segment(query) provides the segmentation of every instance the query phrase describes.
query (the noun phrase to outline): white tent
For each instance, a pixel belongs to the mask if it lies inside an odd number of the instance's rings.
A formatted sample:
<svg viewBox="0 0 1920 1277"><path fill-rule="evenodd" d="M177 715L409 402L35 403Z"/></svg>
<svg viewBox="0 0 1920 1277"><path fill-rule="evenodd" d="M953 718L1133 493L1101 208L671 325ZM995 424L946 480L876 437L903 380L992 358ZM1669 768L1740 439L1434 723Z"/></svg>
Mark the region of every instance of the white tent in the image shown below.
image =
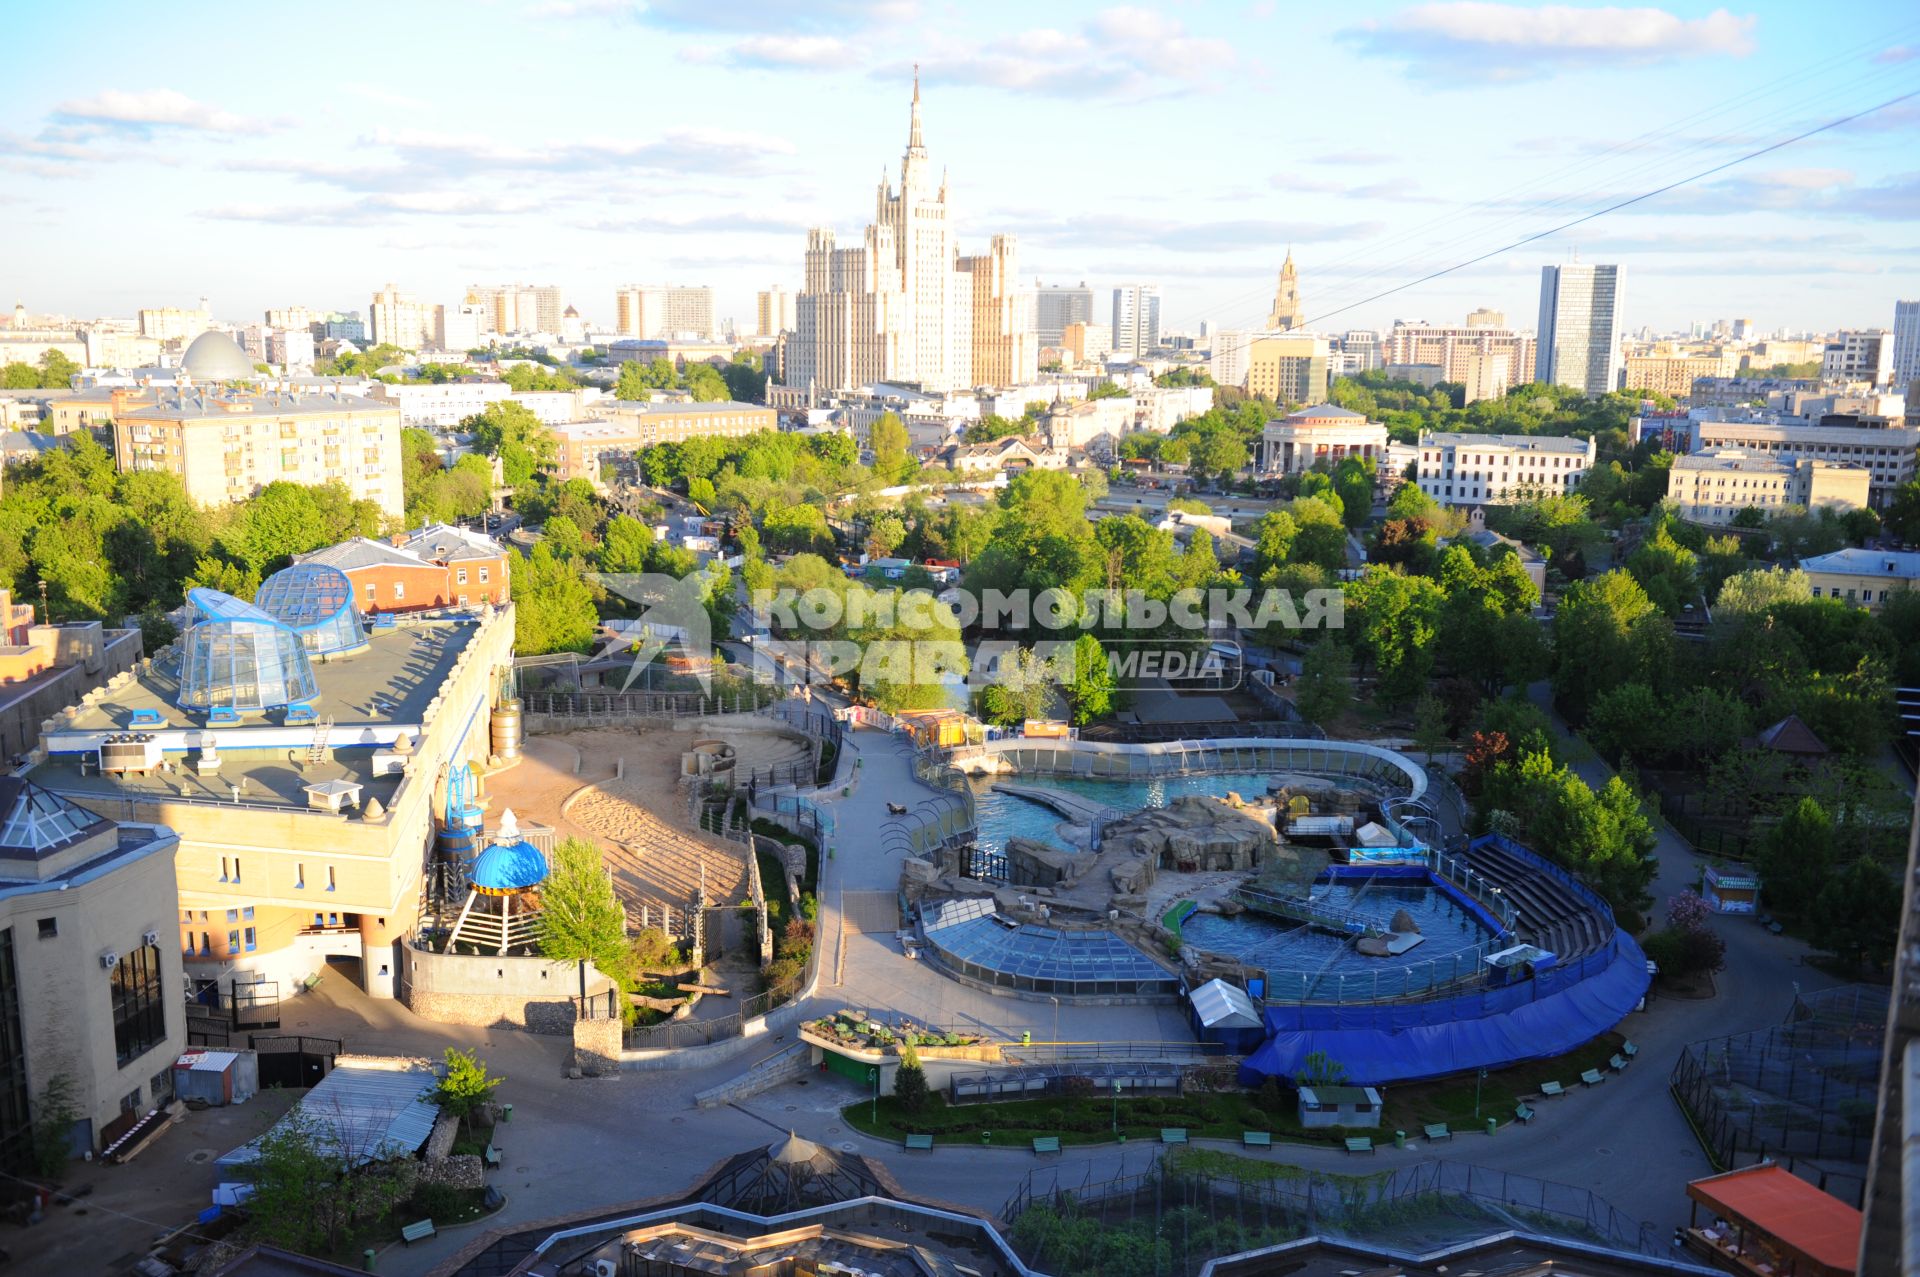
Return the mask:
<svg viewBox="0 0 1920 1277"><path fill-rule="evenodd" d="M1257 1029L1262 1027L1262 1018L1251 997L1243 989L1217 978L1195 988L1189 996L1196 1015L1204 1029Z"/></svg>

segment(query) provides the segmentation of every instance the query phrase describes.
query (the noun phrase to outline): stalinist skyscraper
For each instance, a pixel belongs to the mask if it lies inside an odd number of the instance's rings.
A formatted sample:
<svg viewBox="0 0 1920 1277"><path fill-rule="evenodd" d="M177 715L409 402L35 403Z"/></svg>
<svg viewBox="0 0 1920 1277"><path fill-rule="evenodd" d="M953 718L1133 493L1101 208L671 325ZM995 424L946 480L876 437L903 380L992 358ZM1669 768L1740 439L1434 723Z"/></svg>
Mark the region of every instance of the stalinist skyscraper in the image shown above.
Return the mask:
<svg viewBox="0 0 1920 1277"><path fill-rule="evenodd" d="M1297 272L1289 249L1279 275L1275 298L1267 324L1268 331L1285 331L1300 327L1304 321L1303 305L1299 293Z"/></svg>
<svg viewBox="0 0 1920 1277"><path fill-rule="evenodd" d="M901 161L898 190L884 172L876 193L875 217L857 247L838 247L833 231L819 227L808 232L803 288L796 301L796 328L786 353L782 384L813 395L885 381L911 382L932 393L968 388L983 380L1017 382L1034 376L1034 311L1031 292L1018 289L1017 247L1012 236L995 236L987 256L958 258L946 176L935 187L923 135L919 88L916 73L907 146ZM975 287L986 291L976 304Z"/></svg>

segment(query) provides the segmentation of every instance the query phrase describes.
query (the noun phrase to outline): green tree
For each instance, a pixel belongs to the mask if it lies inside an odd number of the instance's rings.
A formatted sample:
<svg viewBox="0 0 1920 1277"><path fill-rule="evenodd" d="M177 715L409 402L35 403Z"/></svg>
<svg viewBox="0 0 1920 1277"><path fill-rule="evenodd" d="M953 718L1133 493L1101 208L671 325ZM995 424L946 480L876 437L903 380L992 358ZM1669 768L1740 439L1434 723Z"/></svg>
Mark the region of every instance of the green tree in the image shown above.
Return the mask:
<svg viewBox="0 0 1920 1277"><path fill-rule="evenodd" d="M1838 955L1856 968L1881 969L1891 960L1898 940L1902 895L1897 881L1869 857L1862 856L1821 885L1813 910L1818 945Z"/></svg>
<svg viewBox="0 0 1920 1277"><path fill-rule="evenodd" d="M1813 797L1801 797L1769 831L1762 842L1757 860L1768 903L1778 912L1790 917L1802 917L1813 911L1823 886L1833 872L1836 857L1835 832L1832 818Z"/></svg>
<svg viewBox="0 0 1920 1277"><path fill-rule="evenodd" d="M600 570L611 573L639 573L645 571L654 542L652 528L625 514L616 516L607 523L598 552Z"/></svg>
<svg viewBox="0 0 1920 1277"><path fill-rule="evenodd" d="M901 1062L895 1073L893 1097L900 1110L909 1113L917 1113L927 1106L930 1095L930 1091L924 1068L913 1046L909 1044L903 1048Z"/></svg>
<svg viewBox="0 0 1920 1277"><path fill-rule="evenodd" d="M248 1169L253 1192L247 1203L248 1230L253 1237L299 1253L320 1255L339 1251L355 1227L384 1219L409 1192L405 1181L388 1165L411 1152L388 1143L384 1125L349 1121L345 1114L314 1113L303 1107L292 1109L256 1141L257 1156Z"/></svg>
<svg viewBox="0 0 1920 1277"><path fill-rule="evenodd" d="M434 1094L434 1100L444 1111L454 1116L462 1126L467 1125L472 1116L492 1100L494 1093L507 1078L492 1074L473 1051L448 1046L443 1055L445 1071Z"/></svg>
<svg viewBox="0 0 1920 1277"><path fill-rule="evenodd" d="M543 541L521 556L510 571L510 591L515 607L516 651L523 656L570 650L583 652L590 646L599 621L591 591L582 576L580 561L559 558Z"/></svg>
<svg viewBox="0 0 1920 1277"><path fill-rule="evenodd" d="M1085 634L1076 639L1071 651L1073 666L1072 679L1069 690L1072 703L1072 718L1075 725L1083 725L1112 713L1115 691L1115 680L1107 654L1096 636Z"/></svg>
<svg viewBox="0 0 1920 1277"><path fill-rule="evenodd" d="M1617 570L1572 585L1554 618L1555 693L1566 712L1577 721L1583 721L1595 697L1605 689L1636 681L1654 685L1651 669L1671 659L1671 631L1644 590L1628 572Z"/></svg>
<svg viewBox="0 0 1920 1277"><path fill-rule="evenodd" d="M1920 481L1910 481L1897 487L1888 499L1881 516L1885 529L1901 541L1908 543L1920 542Z"/></svg>
<svg viewBox="0 0 1920 1277"><path fill-rule="evenodd" d="M1424 693L1416 701L1413 731L1413 743L1425 756L1427 763L1431 764L1435 753L1446 749L1450 743L1446 705L1433 693Z"/></svg>
<svg viewBox="0 0 1920 1277"><path fill-rule="evenodd" d="M502 399L489 404L482 412L464 419L461 427L473 433L475 447L487 455L499 457L503 481L509 487L518 488L530 481L536 472L550 471L558 460L558 440L526 406L516 401Z"/></svg>
<svg viewBox="0 0 1920 1277"><path fill-rule="evenodd" d="M1765 612L1780 604L1810 601L1812 596L1810 582L1805 572L1798 569L1762 568L1738 572L1727 578L1721 587L1715 605L1716 610L1723 614L1752 614Z"/></svg>
<svg viewBox="0 0 1920 1277"><path fill-rule="evenodd" d="M890 411L882 414L869 429L869 448L874 458L873 469L885 483L900 483L911 463L908 454L910 438L905 426L897 415Z"/></svg>
<svg viewBox="0 0 1920 1277"><path fill-rule="evenodd" d="M35 1170L44 1178L56 1180L72 1155L73 1126L81 1117L77 1089L72 1075L61 1070L50 1074L32 1105L31 1120L31 1153Z"/></svg>
<svg viewBox="0 0 1920 1277"><path fill-rule="evenodd" d="M610 873L603 865L601 849L595 844L580 838L569 838L557 843L551 855L549 874L541 889L541 910L537 923L541 955L559 962L588 962L627 992L631 989L633 955L626 928L626 915L616 893Z"/></svg>
<svg viewBox="0 0 1920 1277"><path fill-rule="evenodd" d="M1295 686L1295 707L1305 721L1324 727L1343 716L1351 704L1351 661L1345 644L1331 638L1323 638L1308 651Z"/></svg>
<svg viewBox="0 0 1920 1277"><path fill-rule="evenodd" d="M1342 460L1335 469L1333 476L1334 489L1340 499L1346 524L1349 528L1357 528L1366 522L1370 514L1373 501L1374 481L1373 473L1361 459L1350 457Z"/></svg>
<svg viewBox="0 0 1920 1277"><path fill-rule="evenodd" d="M1358 616L1359 642L1379 675L1379 693L1383 699L1401 703L1412 699L1424 688L1433 666L1439 619L1444 597L1440 587L1430 579L1404 576L1374 564L1346 588L1347 606Z"/></svg>

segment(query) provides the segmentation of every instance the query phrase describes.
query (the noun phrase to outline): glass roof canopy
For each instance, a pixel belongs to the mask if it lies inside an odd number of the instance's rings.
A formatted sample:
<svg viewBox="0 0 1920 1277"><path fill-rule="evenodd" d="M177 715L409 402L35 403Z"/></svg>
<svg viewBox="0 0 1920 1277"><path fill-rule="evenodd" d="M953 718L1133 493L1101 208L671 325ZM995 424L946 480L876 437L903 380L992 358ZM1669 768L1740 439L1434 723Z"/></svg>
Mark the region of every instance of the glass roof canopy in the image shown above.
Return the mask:
<svg viewBox="0 0 1920 1277"><path fill-rule="evenodd" d="M349 651L363 646L366 641L349 578L337 568L318 564L297 564L272 575L261 586L256 595L256 607L294 631L309 654L322 655Z"/></svg>
<svg viewBox="0 0 1920 1277"><path fill-rule="evenodd" d="M1062 995L1147 994L1177 990L1176 977L1111 930L1064 930L1029 924L1014 925L998 917L989 897L947 901L929 910L924 926L926 939L944 965L961 976L996 987Z"/></svg>
<svg viewBox="0 0 1920 1277"><path fill-rule="evenodd" d="M198 587L189 591L189 601L199 617L183 636L179 702L185 709L255 711L307 702L317 695L317 684L300 637L291 628L259 608L219 591Z"/></svg>

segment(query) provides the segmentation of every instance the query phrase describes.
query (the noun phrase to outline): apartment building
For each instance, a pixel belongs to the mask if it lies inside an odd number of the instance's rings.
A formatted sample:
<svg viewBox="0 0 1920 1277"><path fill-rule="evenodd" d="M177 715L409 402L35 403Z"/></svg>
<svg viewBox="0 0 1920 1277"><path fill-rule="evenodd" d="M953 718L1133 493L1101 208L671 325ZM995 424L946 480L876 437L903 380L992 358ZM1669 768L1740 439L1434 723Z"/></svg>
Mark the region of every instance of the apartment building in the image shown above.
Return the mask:
<svg viewBox="0 0 1920 1277"><path fill-rule="evenodd" d="M756 335L769 338L794 331L796 324L796 294L776 285L770 289L758 292L756 298Z"/></svg>
<svg viewBox="0 0 1920 1277"><path fill-rule="evenodd" d="M399 409L387 402L337 393L259 393L175 390L155 392L150 399L116 410L113 422L116 462L121 471L164 470L179 475L190 498L204 505L222 505L246 499L271 482L283 480L306 484L340 481L355 499L371 499L388 515L403 513Z"/></svg>
<svg viewBox="0 0 1920 1277"><path fill-rule="evenodd" d="M1621 309L1623 298L1623 269L1617 265L1575 264L1542 267L1535 372L1531 380L1571 387L1593 397L1615 390L1620 364Z"/></svg>
<svg viewBox="0 0 1920 1277"><path fill-rule="evenodd" d="M1383 341L1382 364L1429 365L1441 369L1440 380L1458 383L1484 383L1489 379L1487 363L1494 358L1504 355L1504 381L1496 393L1478 397L1498 397L1509 386L1529 384L1534 378L1537 343L1533 335L1519 333L1505 327L1473 323L1474 316L1496 316L1497 312L1477 311L1464 327L1439 327L1423 323L1397 322Z"/></svg>
<svg viewBox="0 0 1920 1277"><path fill-rule="evenodd" d="M1271 476L1299 474L1320 465L1329 468L1349 456L1368 458L1384 463L1388 439L1385 425L1369 420L1365 414L1328 404L1319 404L1267 423L1262 432L1260 474Z"/></svg>
<svg viewBox="0 0 1920 1277"><path fill-rule="evenodd" d="M956 258L956 270L971 276L971 313L970 317L972 382L984 386L1003 386L1030 383L1037 374L1038 351L1034 313L1034 292L1019 285L1016 236L994 235L985 254Z"/></svg>
<svg viewBox="0 0 1920 1277"><path fill-rule="evenodd" d="M616 329L621 335L653 340L670 339L713 340L715 333L713 290L705 286L629 285L615 290Z"/></svg>
<svg viewBox="0 0 1920 1277"><path fill-rule="evenodd" d="M1785 459L1736 448L1715 448L1676 458L1668 474L1668 497L1679 505L1682 519L1710 525L1728 525L1741 510L1753 508L1771 516L1785 507L1830 508L1840 512L1869 505L1870 472L1860 465L1843 465L1807 458Z"/></svg>
<svg viewBox="0 0 1920 1277"><path fill-rule="evenodd" d="M559 442L559 477L598 480L602 461L657 444L683 442L694 437L738 437L778 428L777 414L771 407L728 401L700 403L650 403L618 400L600 402L594 409L600 420L557 424L553 428Z"/></svg>
<svg viewBox="0 0 1920 1277"><path fill-rule="evenodd" d="M510 398L513 393L510 386L503 382L474 379L440 383L375 383L368 392L373 398L396 409L404 427L434 430L452 430L467 418L485 411L491 404Z"/></svg>
<svg viewBox="0 0 1920 1277"><path fill-rule="evenodd" d="M1876 386L1886 386L1893 376L1895 345L1893 334L1878 329L1841 332L1826 344L1821 359L1821 372L1823 380L1861 381Z"/></svg>
<svg viewBox="0 0 1920 1277"><path fill-rule="evenodd" d="M1245 388L1249 395L1266 397L1281 405L1324 402L1328 388L1329 341L1326 337L1288 334L1284 335L1261 335L1250 342L1246 355Z"/></svg>
<svg viewBox="0 0 1920 1277"><path fill-rule="evenodd" d="M161 342L183 342L190 341L212 327L213 320L209 311L203 307L195 309L161 307L140 309L137 313L139 335Z"/></svg>
<svg viewBox="0 0 1920 1277"><path fill-rule="evenodd" d="M1920 579L1920 553L1873 550L1851 547L1802 560L1800 567L1807 575L1815 597L1835 599L1877 611L1897 590L1912 589Z"/></svg>
<svg viewBox="0 0 1920 1277"><path fill-rule="evenodd" d="M1738 369L1738 354L1691 354L1651 353L1626 356L1623 389L1661 394L1676 399L1690 399L1695 383L1701 379L1732 378Z"/></svg>
<svg viewBox="0 0 1920 1277"><path fill-rule="evenodd" d="M1452 507L1469 507L1519 501L1571 492L1594 463L1597 451L1594 439L1453 432L1422 432L1417 444L1417 482L1421 490L1440 503Z"/></svg>
<svg viewBox="0 0 1920 1277"><path fill-rule="evenodd" d="M423 303L413 294L400 291L395 284L390 283L372 296L368 325L373 344L390 344L404 350L418 350L427 344L435 329L436 314L433 305Z"/></svg>

